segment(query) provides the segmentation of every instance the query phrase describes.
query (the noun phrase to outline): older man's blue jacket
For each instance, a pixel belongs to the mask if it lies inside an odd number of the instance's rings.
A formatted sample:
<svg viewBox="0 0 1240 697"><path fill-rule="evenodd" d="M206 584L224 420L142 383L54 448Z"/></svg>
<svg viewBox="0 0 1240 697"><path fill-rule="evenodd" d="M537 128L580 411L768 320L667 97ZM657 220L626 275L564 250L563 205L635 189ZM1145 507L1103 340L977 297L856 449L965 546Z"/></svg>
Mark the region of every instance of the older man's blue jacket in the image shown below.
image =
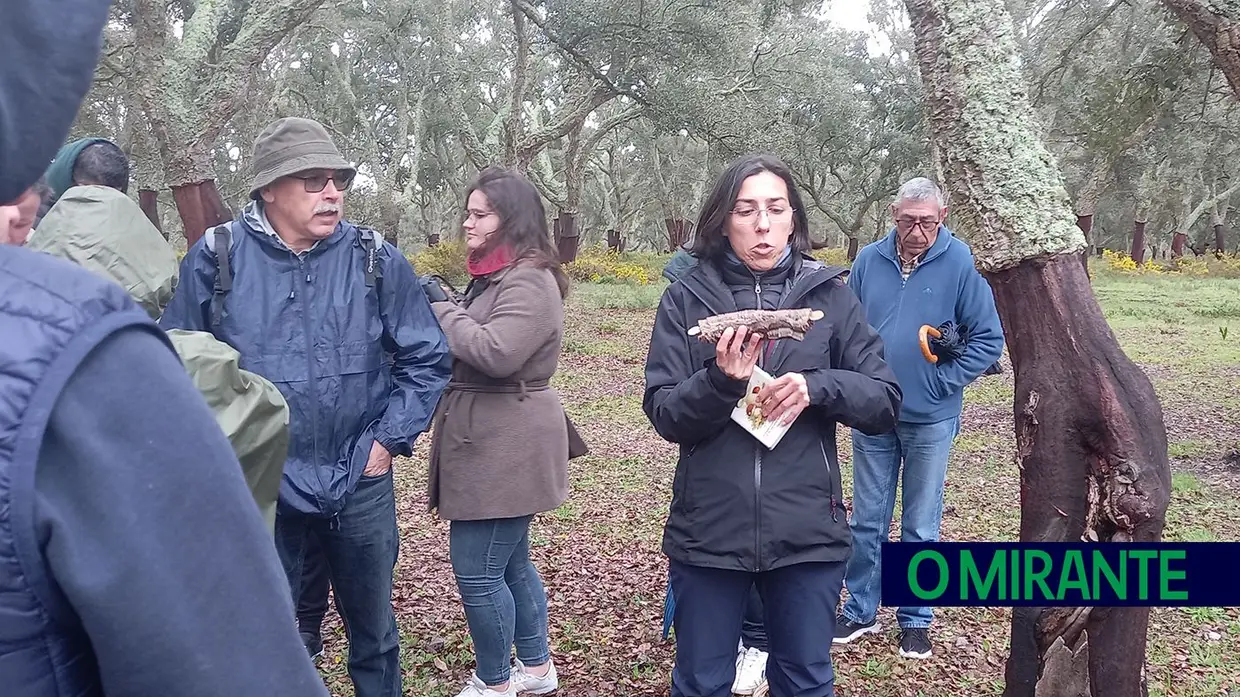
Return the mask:
<svg viewBox="0 0 1240 697"><path fill-rule="evenodd" d="M972 249L945 226L940 226L936 240L907 279L903 278L894 227L887 236L864 247L853 263L849 284L864 305L867 322L879 332L886 352L885 356L897 376L903 395L901 421L921 424L934 423L961 415L964 389L1000 359L1004 344L1004 335L991 288L975 267ZM923 358L918 333L922 325L938 326L949 320L967 329L967 342L961 358L933 364Z"/></svg>
<svg viewBox="0 0 1240 697"><path fill-rule="evenodd" d="M284 245L252 202L243 216L231 223L231 289L224 297L218 325L213 322L212 304L217 274L217 252L211 230L188 251L182 263L179 287L159 323L166 329L206 330L238 350L242 368L264 376L278 387L290 405L290 446L280 494L280 508L329 517L337 515L360 478L376 441L394 455L410 455L416 438L427 429L438 400L451 375L452 362L447 343L409 261L390 244L377 239L378 274L371 285L367 284L366 255L357 226L341 221L333 234L299 256Z"/></svg>

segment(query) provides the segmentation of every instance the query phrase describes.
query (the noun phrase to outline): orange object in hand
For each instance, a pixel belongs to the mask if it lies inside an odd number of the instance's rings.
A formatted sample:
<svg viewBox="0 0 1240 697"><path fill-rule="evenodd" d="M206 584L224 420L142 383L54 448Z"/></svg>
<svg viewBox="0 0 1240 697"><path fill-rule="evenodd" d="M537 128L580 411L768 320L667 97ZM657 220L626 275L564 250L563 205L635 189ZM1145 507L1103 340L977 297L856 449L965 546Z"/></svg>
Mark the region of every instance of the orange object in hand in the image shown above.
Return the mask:
<svg viewBox="0 0 1240 697"><path fill-rule="evenodd" d="M941 338L941 333L937 328L930 325L922 325L919 330L919 341L921 350L926 360L932 363L937 363L939 357L931 351L929 345L928 335L937 338Z"/></svg>

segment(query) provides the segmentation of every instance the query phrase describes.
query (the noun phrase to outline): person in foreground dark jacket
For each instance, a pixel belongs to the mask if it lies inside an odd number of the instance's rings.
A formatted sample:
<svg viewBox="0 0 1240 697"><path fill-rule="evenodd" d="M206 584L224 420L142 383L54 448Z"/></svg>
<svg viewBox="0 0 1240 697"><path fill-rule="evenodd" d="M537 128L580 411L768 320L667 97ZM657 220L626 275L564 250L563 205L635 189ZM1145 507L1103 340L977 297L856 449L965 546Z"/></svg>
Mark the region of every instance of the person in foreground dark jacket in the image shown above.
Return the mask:
<svg viewBox="0 0 1240 697"><path fill-rule="evenodd" d="M719 178L701 211L693 253L700 263L666 290L658 308L647 359L644 410L659 435L681 446L663 543L675 596L676 665L672 677L672 697L726 697L734 679L736 652L748 591L757 584L770 646L767 676L772 694L788 697L822 697L834 694L834 675L829 655L835 614L851 544L834 436L838 422L868 433L883 433L895 425L902 396L894 374L884 361L882 341L866 321L859 301L843 281L844 269L825 266L809 257L808 219L788 168L776 158L748 155L732 163ZM738 310L812 308L824 313L802 340L767 340L728 329L714 346L687 335L688 329L706 317ZM791 423L789 431L772 450L731 419L732 411L746 394L755 365L776 378L756 396L768 420Z"/></svg>
<svg viewBox="0 0 1240 697"><path fill-rule="evenodd" d="M163 333L121 287L71 263L31 250L0 244L0 510L0 691L7 697L109 696L252 697L326 697L327 693L296 632L292 605L274 545L250 494L233 450ZM109 3L104 0L9 0L0 11L0 205L8 203L36 182L64 137L91 82Z"/></svg>

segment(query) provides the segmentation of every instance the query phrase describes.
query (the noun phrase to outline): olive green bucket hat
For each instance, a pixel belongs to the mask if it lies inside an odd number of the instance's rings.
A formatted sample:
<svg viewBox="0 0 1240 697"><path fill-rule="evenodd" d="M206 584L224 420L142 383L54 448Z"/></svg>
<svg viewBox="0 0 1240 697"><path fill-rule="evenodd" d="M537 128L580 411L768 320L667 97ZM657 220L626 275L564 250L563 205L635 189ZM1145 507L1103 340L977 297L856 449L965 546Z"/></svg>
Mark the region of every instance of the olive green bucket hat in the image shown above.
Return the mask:
<svg viewBox="0 0 1240 697"><path fill-rule="evenodd" d="M276 121L265 128L255 141L252 159L253 176L250 195L252 199L260 199L259 191L282 177L313 169L346 170L356 173L356 169L343 157L323 126L315 120L296 117L287 117Z"/></svg>

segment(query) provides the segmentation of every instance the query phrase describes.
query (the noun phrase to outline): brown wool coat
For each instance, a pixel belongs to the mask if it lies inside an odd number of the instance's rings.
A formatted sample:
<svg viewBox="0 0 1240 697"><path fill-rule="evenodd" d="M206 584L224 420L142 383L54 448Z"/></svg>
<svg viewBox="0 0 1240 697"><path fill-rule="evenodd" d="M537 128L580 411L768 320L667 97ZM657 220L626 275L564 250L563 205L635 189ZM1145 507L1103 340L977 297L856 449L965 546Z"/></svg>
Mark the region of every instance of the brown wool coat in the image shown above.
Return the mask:
<svg viewBox="0 0 1240 697"><path fill-rule="evenodd" d="M447 520L473 520L522 516L552 510L568 499L568 434L560 396L553 389L483 393L450 388L443 395L435 414L429 475L430 508ZM556 371L562 341L564 317L563 303L552 272L520 264L493 274L490 285L466 306L443 301L432 304L455 360L452 383L530 383L549 380Z"/></svg>

